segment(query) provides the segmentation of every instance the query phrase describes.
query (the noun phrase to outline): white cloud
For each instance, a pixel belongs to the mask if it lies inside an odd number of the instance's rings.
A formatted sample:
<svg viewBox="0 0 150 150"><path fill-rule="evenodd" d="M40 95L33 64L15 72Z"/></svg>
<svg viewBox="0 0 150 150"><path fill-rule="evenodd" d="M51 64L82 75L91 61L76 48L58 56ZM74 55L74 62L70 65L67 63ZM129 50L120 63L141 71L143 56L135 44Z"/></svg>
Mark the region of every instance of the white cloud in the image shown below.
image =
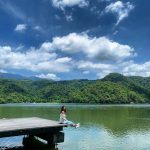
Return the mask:
<svg viewBox="0 0 150 150"><path fill-rule="evenodd" d="M34 66L33 66L32 70L35 71L40 71L51 72L55 72L59 73L64 72L69 72L72 67L71 68L71 63L72 59L67 57L63 57L65 58L59 58L49 61L44 61L40 62Z"/></svg>
<svg viewBox="0 0 150 150"><path fill-rule="evenodd" d="M88 34L83 34L71 33L71 34L61 37L54 37L52 43L49 43L49 50L59 50L65 53L71 53L69 54L80 53L80 54L82 53L88 58L100 60L120 60L134 56L134 49L127 45L123 45L113 41L105 37L94 37L92 38L87 35Z"/></svg>
<svg viewBox="0 0 150 150"><path fill-rule="evenodd" d="M88 1L86 0L52 0L52 2L53 6L59 8L64 9L66 7L71 7L75 6L84 7L88 6Z"/></svg>
<svg viewBox="0 0 150 150"><path fill-rule="evenodd" d="M27 29L27 25L25 24L18 24L14 30L18 32L23 32Z"/></svg>
<svg viewBox="0 0 150 150"><path fill-rule="evenodd" d="M86 69L84 70L91 69L92 70L93 69L98 70L109 69L113 66L109 64L95 63L88 61L80 61L78 64L78 68L81 69Z"/></svg>
<svg viewBox="0 0 150 150"><path fill-rule="evenodd" d="M0 46L0 65L2 69L23 69L32 71L37 72L48 72L46 73L53 72L69 72L71 68L72 59L68 57L57 57L59 56L55 53L51 53L42 48L42 45L39 49L31 48L28 51L24 52L13 51L13 49L9 46Z"/></svg>
<svg viewBox="0 0 150 150"><path fill-rule="evenodd" d="M95 74L99 78L101 78L108 74L112 72L117 72L126 75L150 76L150 61L143 63L139 64L130 59L129 58L133 58L130 56L134 56L134 49L127 45L123 45L113 41L105 37L90 37L86 34L71 33L71 34L61 37L57 37L53 38L52 42L45 42L38 48L32 47L25 51L20 49L25 48L20 46L19 48L13 48L9 46L0 46L0 72L10 69L26 70L38 73L40 78L47 78L55 80L61 79L55 75L57 74L62 73L69 73L73 74L79 72L86 76L89 74ZM116 60L118 61L111 61ZM123 59L127 58L129 59Z"/></svg>
<svg viewBox="0 0 150 150"><path fill-rule="evenodd" d="M123 68L122 71L122 72L124 75L135 76L141 76L146 77L150 76L150 61L146 62L142 64L138 64L132 61L128 61L130 62L124 62L121 67Z"/></svg>
<svg viewBox="0 0 150 150"><path fill-rule="evenodd" d="M78 64L78 68L82 70L82 71L85 70L85 71L90 70L88 71L93 72L98 75L97 76L98 78L102 78L110 73L117 72L123 74L127 76L137 76L150 77L150 61L140 64L135 63L134 61L130 60L131 61L127 61L119 63L109 64L105 64L89 62L79 62Z"/></svg>
<svg viewBox="0 0 150 150"><path fill-rule="evenodd" d="M40 49L41 51L45 51L49 52L50 51L51 52L52 43L50 42L45 42L41 45Z"/></svg>
<svg viewBox="0 0 150 150"><path fill-rule="evenodd" d="M44 74L36 75L36 77L44 79L54 80L55 81L59 81L61 79L54 74L49 74L51 73L48 74Z"/></svg>
<svg viewBox="0 0 150 150"><path fill-rule="evenodd" d="M117 21L116 25L118 25L124 18L128 17L128 16L130 12L130 11L134 9L134 6L129 2L124 3L121 1L117 1L113 3L112 3L105 8L105 12L108 13L113 13L117 15Z"/></svg>

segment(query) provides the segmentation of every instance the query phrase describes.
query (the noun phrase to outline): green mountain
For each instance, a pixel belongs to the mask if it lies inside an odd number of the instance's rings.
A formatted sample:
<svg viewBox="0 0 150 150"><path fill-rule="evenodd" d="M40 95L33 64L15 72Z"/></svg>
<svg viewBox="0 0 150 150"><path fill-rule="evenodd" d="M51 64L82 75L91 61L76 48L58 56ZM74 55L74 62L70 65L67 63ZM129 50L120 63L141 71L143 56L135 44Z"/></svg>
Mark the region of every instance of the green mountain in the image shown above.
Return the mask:
<svg viewBox="0 0 150 150"><path fill-rule="evenodd" d="M130 76L132 77L128 77L130 81L131 81L137 84L138 85L139 85L149 90L150 90L150 77L144 77L134 76Z"/></svg>
<svg viewBox="0 0 150 150"><path fill-rule="evenodd" d="M112 73L100 80L81 80L61 81L39 80L20 80L4 79L0 79L0 103L5 103L28 102L56 102L60 103L64 102L71 103L93 103L110 104L114 104L137 103L150 103L150 78L138 77L127 77L117 73Z"/></svg>

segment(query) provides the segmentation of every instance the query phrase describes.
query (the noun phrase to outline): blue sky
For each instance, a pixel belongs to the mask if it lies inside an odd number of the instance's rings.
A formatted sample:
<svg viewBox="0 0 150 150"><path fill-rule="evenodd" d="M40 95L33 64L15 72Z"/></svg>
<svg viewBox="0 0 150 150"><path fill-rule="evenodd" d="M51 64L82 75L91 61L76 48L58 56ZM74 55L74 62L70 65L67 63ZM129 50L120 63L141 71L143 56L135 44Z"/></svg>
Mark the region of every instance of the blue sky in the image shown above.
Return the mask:
<svg viewBox="0 0 150 150"><path fill-rule="evenodd" d="M77 79L99 79L112 72L117 72L125 75L150 76L150 52L149 48L150 30L150 21L149 17L150 13L150 1L146 0L124 0L120 1L114 0L31 0L0 0L0 72L4 72L20 74L26 76L37 76L41 78L46 78L54 80Z"/></svg>

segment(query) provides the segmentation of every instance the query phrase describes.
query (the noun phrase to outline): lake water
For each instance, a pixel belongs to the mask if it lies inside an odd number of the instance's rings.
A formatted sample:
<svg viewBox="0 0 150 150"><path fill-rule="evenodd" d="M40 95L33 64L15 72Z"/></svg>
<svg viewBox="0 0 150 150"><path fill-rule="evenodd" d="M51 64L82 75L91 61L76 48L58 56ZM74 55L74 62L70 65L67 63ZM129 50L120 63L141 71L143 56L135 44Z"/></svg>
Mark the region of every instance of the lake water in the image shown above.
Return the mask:
<svg viewBox="0 0 150 150"><path fill-rule="evenodd" d="M73 121L76 123L80 122L81 127L76 129L71 127L64 128L65 138L65 142L57 145L57 150L149 150L150 148L150 105L78 105L64 104L67 108L67 115L68 119ZM53 104L11 104L7 105L0 105L0 118L9 118L32 117L40 117L48 119L57 120L59 119L59 114L61 105ZM22 137L14 137L12 138L6 138L0 139L0 146L2 147L5 145L12 147L21 145ZM51 150L51 148L48 149Z"/></svg>

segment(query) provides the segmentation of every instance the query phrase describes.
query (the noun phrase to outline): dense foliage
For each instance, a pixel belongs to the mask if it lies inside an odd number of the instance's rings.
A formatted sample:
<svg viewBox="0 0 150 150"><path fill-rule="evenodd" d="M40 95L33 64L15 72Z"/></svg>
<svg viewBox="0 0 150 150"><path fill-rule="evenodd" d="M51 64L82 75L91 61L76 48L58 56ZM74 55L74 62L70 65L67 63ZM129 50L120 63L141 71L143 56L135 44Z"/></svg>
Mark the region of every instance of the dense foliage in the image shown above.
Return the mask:
<svg viewBox="0 0 150 150"><path fill-rule="evenodd" d="M107 76L101 80L82 80L60 81L55 82L48 80L39 80L35 81L29 80L20 80L4 79L0 79L0 103L7 103L28 102L56 102L61 103L59 102L76 103L99 103L106 104L111 103L115 104L126 103L144 103L149 102L150 98L150 78L136 77L126 77L120 74L112 73Z"/></svg>

